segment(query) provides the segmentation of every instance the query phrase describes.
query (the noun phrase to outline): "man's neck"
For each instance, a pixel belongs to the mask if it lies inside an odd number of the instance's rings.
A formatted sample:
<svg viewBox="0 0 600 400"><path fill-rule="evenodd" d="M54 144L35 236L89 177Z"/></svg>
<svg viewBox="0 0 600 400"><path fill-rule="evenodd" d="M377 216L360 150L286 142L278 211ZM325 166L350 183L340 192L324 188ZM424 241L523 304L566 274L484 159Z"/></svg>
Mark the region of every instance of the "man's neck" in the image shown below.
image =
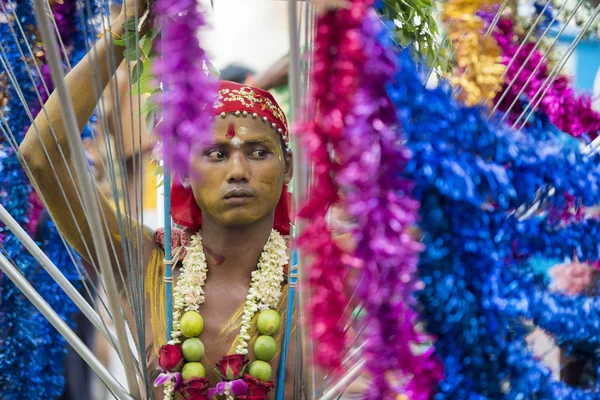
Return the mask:
<svg viewBox="0 0 600 400"><path fill-rule="evenodd" d="M212 279L226 278L231 279L250 277L251 272L255 270L260 256L272 230L272 220L267 218L245 226L229 227L220 226L210 219L210 218L203 219L202 234L204 250Z"/></svg>

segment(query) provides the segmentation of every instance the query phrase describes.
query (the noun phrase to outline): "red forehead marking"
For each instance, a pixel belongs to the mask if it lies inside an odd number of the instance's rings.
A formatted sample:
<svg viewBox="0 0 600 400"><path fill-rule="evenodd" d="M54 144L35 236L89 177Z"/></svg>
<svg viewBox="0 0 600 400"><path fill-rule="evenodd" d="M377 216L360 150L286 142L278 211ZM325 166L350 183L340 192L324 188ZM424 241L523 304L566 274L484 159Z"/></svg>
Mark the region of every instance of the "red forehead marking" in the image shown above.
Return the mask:
<svg viewBox="0 0 600 400"><path fill-rule="evenodd" d="M228 126L226 137L229 139L231 139L236 136L235 125L232 123L231 122Z"/></svg>

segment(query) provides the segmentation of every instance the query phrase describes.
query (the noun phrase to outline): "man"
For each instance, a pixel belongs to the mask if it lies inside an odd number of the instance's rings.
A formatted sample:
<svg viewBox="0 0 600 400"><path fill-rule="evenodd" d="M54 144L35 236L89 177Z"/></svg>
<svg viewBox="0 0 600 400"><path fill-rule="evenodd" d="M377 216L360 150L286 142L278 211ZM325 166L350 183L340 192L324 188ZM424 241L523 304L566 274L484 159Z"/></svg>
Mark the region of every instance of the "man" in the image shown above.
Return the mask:
<svg viewBox="0 0 600 400"><path fill-rule="evenodd" d="M213 386L220 380L210 366L232 351L232 345L239 331L241 317L240 311L245 304L251 277L277 218L275 208L281 209L283 199L287 198L284 187L292 178L292 156L282 145L283 127L273 128L280 110L272 110L267 124L260 118L237 116L232 112L216 119L214 141L192 156L190 164L198 174L190 173L190 187L180 187L189 203L174 204L174 210L185 211L187 207L192 214L202 216L202 237L209 273L204 289L206 302L199 308L206 324L201 337L205 347L206 376ZM58 143L53 138L50 121L42 114L36 120L41 140L33 129L29 131L21 146L22 157L30 166L32 179L39 184L40 195L46 199L50 213L65 238L87 261L98 264L98 260L84 210L76 194L76 185L70 179L67 167L60 156L59 147L65 153L69 170L74 171L74 164L69 149L57 95L53 93L46 105ZM146 309L145 324L146 354L151 372L157 367L157 349L165 342L164 309L163 251L155 242L151 230L144 228L141 244L146 280L144 291ZM100 77L104 88L115 72L108 61L111 51L118 66L123 60L123 51L117 51L101 39L82 61L66 76L66 83L73 100L78 125L82 128L91 115L98 101L94 89L96 68L100 69ZM112 264L115 268L125 265L117 215L107 199L100 195L100 205L106 218L105 236L110 248L115 247ZM112 33L122 34L125 17L122 13L111 27ZM130 315L131 308L123 293L126 284L118 278L124 306ZM272 379L277 385L278 355L270 363L273 369ZM162 399L162 388L153 391L153 398ZM257 97L268 98L268 94L256 90ZM60 185L64 188L66 199L56 188ZM75 215L75 221L67 211L69 204ZM178 269L174 267L174 286L178 277ZM42 141L49 154L49 160L44 155ZM135 324L130 316L129 324L135 333ZM51 172L50 164L54 165L58 178ZM125 267L115 276L126 275ZM175 221L185 221L180 214ZM285 303L281 300L279 312Z"/></svg>

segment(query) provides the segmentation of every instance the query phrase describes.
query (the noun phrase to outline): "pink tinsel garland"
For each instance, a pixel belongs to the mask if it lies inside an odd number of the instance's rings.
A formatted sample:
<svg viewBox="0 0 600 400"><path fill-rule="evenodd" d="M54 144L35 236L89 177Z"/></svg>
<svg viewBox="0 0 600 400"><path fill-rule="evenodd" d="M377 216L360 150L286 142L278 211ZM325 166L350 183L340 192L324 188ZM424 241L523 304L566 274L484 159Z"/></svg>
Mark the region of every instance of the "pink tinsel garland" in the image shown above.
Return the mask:
<svg viewBox="0 0 600 400"><path fill-rule="evenodd" d="M534 50L535 43L526 43L518 54L517 51L520 44L514 40L513 24L511 20L502 18L499 22L494 34L503 52L503 62L507 66L516 55L515 60L507 72L505 90L508 85L512 84L501 105L500 109L505 110L511 105L523 87L526 87L522 93L531 101L539 90L540 94L535 99L534 105L548 85L540 91L551 71L546 60L542 61L543 54L538 50ZM591 141L597 136L600 129L600 114L593 110L591 97L587 95L576 93L568 77L560 74L549 88L538 106L548 117L550 121L562 131L576 137L587 135ZM509 112L512 119L518 118L522 111L521 107L516 106ZM526 82L533 74L532 80L525 86ZM540 66L533 76L534 71L539 64ZM524 64L523 70L517 74Z"/></svg>
<svg viewBox="0 0 600 400"><path fill-rule="evenodd" d="M315 186L311 191L314 195L302 209L299 215L310 222L299 240L299 244L312 259L309 272L312 295L310 307L310 320L316 352L315 362L324 367L334 368L340 365L346 346L346 334L344 330L344 318L340 314L349 301L345 293L348 268L343 261L344 253L334 240L325 219L328 211L338 198L338 187L333 176L340 166L332 159L330 151L338 149L343 137L346 116L351 110L364 55L362 51L361 26L370 1L353 0L348 9L341 9L327 13L318 19L313 58L312 89L309 103L318 106L317 115L312 122L301 128L309 157L314 161Z"/></svg>
<svg viewBox="0 0 600 400"><path fill-rule="evenodd" d="M412 400L426 400L432 397L438 382L444 377L442 364L433 353L432 338L417 330L418 315L413 308L418 258L418 253L425 248L411 236L411 230L418 218L419 202L411 197L413 183L400 176L411 156L410 150L402 144L396 131L399 124L394 107L386 91L386 85L392 81L396 72L395 55L391 48L386 48L378 39L382 32L380 21L374 13L365 21L363 31L365 60L361 68L360 87L356 95L353 109L346 118L345 140L339 153L342 166L337 178L344 189L347 211L357 222L354 234L358 241L354 256L359 262L357 297L365 306L366 313L364 323L369 327L366 337L367 367L371 374L372 382L365 398L370 399L395 398L402 393ZM429 345L422 354L415 354L414 345ZM396 383L408 379L401 386Z"/></svg>

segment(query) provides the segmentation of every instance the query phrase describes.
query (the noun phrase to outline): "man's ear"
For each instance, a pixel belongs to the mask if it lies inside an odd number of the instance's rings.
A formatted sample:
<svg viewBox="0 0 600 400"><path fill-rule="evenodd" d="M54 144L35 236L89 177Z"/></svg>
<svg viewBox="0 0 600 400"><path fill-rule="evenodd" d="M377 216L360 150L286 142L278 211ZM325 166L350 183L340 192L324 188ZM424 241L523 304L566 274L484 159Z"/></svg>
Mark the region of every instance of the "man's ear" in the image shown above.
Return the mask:
<svg viewBox="0 0 600 400"><path fill-rule="evenodd" d="M293 156L292 152L289 148L286 152L285 157L285 167L284 182L285 184L289 184L293 176Z"/></svg>

